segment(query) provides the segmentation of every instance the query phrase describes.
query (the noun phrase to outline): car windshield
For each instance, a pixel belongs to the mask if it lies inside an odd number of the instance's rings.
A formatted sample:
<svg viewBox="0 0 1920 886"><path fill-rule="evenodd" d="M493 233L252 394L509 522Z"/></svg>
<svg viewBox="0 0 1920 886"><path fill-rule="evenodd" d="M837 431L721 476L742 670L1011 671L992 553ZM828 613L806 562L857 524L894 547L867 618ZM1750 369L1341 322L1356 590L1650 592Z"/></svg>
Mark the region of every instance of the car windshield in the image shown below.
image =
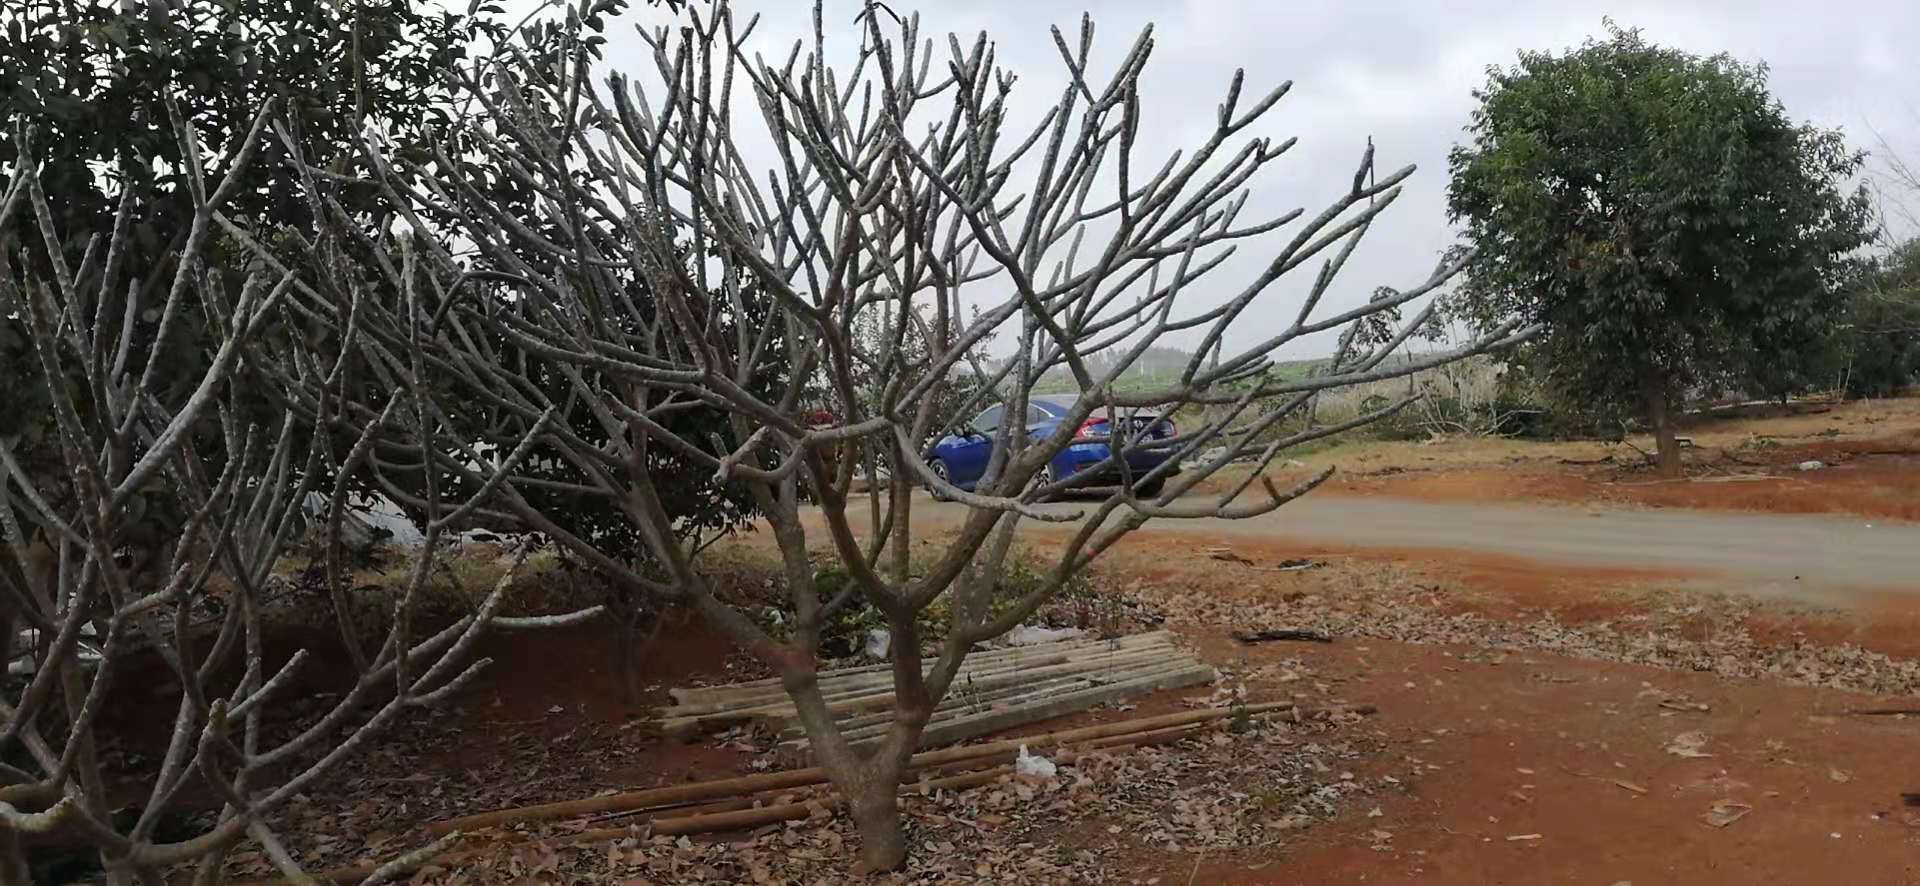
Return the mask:
<svg viewBox="0 0 1920 886"><path fill-rule="evenodd" d="M973 430L982 433L989 433L998 429L1001 417L1004 411L1004 407L1000 405L995 405L983 411L971 423Z"/></svg>

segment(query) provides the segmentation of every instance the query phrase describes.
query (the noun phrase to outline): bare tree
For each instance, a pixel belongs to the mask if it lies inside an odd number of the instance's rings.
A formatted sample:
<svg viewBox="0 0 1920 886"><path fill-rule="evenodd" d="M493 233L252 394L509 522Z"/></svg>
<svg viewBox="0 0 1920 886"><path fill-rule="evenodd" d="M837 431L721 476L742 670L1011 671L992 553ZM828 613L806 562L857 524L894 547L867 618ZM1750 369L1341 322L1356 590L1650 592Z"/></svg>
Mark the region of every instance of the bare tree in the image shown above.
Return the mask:
<svg viewBox="0 0 1920 886"><path fill-rule="evenodd" d="M1269 371L1272 354L1293 342L1419 303L1459 269L1446 263L1419 284L1348 310L1317 310L1376 216L1393 203L1412 167L1377 177L1368 151L1340 196L1318 213L1243 220L1251 182L1293 144L1245 134L1287 94L1286 84L1249 101L1236 74L1202 143L1151 166L1140 157L1141 79L1154 43L1143 31L1104 80L1092 73L1093 22L1074 39L1053 32L1069 83L1033 129L1014 133L1007 124L1013 76L998 67L988 38L921 42L918 17L890 23L884 8L870 4L850 69L831 68L819 8L811 43L769 62L744 49L752 29L721 3L677 29L646 32L654 66L642 75L593 81L591 42L563 31L557 48L506 48L465 89L484 113L432 162L410 163L365 143L375 178L406 217L401 235L331 212L341 234L376 256L389 289L419 288L428 309L355 301L376 379L429 375L449 393L442 408L480 415L472 440L443 440L429 469L460 489L480 489L488 453L530 433L589 478L567 491L619 506L646 542L644 552L599 551L526 501L519 476L496 485L488 514L545 534L626 586L696 608L777 672L796 704L816 756L851 802L866 868L892 869L906 857L895 794L904 764L971 648L1024 621L1095 557L1152 518L1246 518L1270 512L1326 480L1327 472L1282 490L1257 471L1215 498L1188 494L1259 440L1254 465L1263 470L1286 448L1373 421L1407 404L1277 438L1262 433L1300 411L1316 392L1406 375L1517 341L1528 332L1506 325L1457 349L1412 360L1386 360L1431 315L1431 305L1332 373L1290 382ZM780 550L794 621L778 636L717 598L694 544L677 536L652 465L668 451L749 487ZM893 727L881 740L855 744L842 737L816 684L821 629L832 613L863 602L881 610L892 632ZM984 480L962 490L928 466L940 394L960 371L1008 409ZM1069 540L1033 591L996 607L993 595L1023 520L1067 528ZM1226 332L1272 299L1276 280L1325 255L1287 324L1243 347L1228 346ZM1114 384L1148 347L1181 340L1199 342L1178 380L1156 390L1116 392ZM1083 393L1055 432L1030 434L1024 406L1042 374L1063 366ZM537 200L534 217L504 212L482 184L447 173L458 152L477 152ZM1052 480L1044 467L1097 415L1115 429L1104 463ZM1148 438L1117 419L1131 409L1177 410L1195 404L1223 406L1170 438ZM967 506L957 529L929 549L915 523L922 485ZM854 459L822 457L845 444L878 446L898 468L862 502L853 492ZM289 304L322 327L350 313L338 293L296 284ZM1212 279L1238 244L1271 238L1270 253L1239 288ZM698 408L724 412L732 432L693 438L669 431L663 418ZM945 596L954 617L928 668L917 615ZM829 599L814 584L814 545L836 553L854 579ZM1041 502L1112 471L1120 486L1068 509ZM844 412L824 427L810 420L809 381L822 377ZM603 432L589 436L541 417L584 404ZM418 474L373 464L391 496L407 501ZM993 334L1012 343L1013 356L995 368L969 360ZM748 126L772 143L771 170L749 165ZM857 335L864 319L885 313L891 339ZM1132 456L1151 448L1178 456L1144 472ZM859 387L869 376L885 380L878 398ZM349 406L342 415L364 423L374 410Z"/></svg>
<svg viewBox="0 0 1920 886"><path fill-rule="evenodd" d="M378 646L365 647L339 615L359 672L346 694L284 741L270 741L262 718L287 704L308 655L301 649L272 673L266 668L272 567L307 523L304 506L314 495L326 502L323 534L337 547L349 476L376 439L417 450L434 447L435 426L422 387L403 386L360 423L343 460L332 433L342 397L322 405L318 423L261 408L258 370L335 389L357 346L353 320L329 350L263 339L279 322L296 279L256 261L224 267L213 244L226 200L233 195L273 113L270 104L221 157L209 157L190 129L174 121L195 208L169 284L150 302L129 282L127 218L144 195L128 186L113 230L92 235L76 268L64 252L70 233L58 230L30 154L23 153L0 196L0 315L24 327L39 370L18 383L44 385L52 404L50 437L62 470L52 475L27 471L19 457L26 439L0 438L0 538L15 569L0 570L0 650L28 664L0 698L0 750L24 749L24 763L0 766L0 885L31 883L22 843L49 840L95 848L110 883L159 882L168 868L198 862L197 883L217 882L229 848L249 837L295 882L310 882L269 822L272 812L370 744L397 717L459 691L487 662L466 660L482 630L563 623L595 614L509 620L494 615L511 572L471 614L427 636L415 636L410 614L429 577L432 551L442 531L477 503L431 495L426 544ZM182 689L170 738L143 801L130 816L112 807L96 729L118 671L141 655L157 655ZM226 801L212 821L191 835L162 837L160 828L190 784L205 785ZM136 341L134 320L148 310L161 318L153 340ZM194 311L204 314L205 346L181 339ZM338 602L347 580L334 557L327 576ZM33 640L25 650L11 649L16 618ZM184 368L187 378L160 385L158 376Z"/></svg>

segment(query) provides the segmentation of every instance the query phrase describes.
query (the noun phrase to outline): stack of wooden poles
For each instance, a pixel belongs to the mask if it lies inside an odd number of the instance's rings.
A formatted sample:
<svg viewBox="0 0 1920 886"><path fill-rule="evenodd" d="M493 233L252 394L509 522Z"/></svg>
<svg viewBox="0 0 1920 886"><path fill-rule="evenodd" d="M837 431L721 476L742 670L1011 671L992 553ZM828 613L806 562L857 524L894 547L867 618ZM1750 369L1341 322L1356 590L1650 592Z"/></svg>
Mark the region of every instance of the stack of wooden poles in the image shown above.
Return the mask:
<svg viewBox="0 0 1920 886"><path fill-rule="evenodd" d="M944 700L935 708L921 741L921 747L936 747L1163 689L1181 688L1213 682L1213 670L1172 645L1170 633L1160 631L1107 640L1069 640L972 653L964 662ZM661 733L679 739L737 726L755 725L783 738L781 750L804 756L807 743L794 706L777 678L728 685L670 690L674 704L658 709ZM890 663L820 672L819 686L844 736L855 745L881 740L893 723L894 689ZM925 659L921 667L931 670L933 659Z"/></svg>

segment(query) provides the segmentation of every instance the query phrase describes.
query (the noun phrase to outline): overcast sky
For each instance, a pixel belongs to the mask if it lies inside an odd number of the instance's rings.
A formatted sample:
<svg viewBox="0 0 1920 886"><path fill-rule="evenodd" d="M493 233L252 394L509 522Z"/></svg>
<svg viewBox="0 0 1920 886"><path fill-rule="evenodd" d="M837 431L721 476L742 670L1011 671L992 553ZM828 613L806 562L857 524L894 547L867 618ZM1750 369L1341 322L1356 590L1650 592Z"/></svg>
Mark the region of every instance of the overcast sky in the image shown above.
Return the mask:
<svg viewBox="0 0 1920 886"><path fill-rule="evenodd" d="M1516 3L1461 0L1442 2L1179 0L971 0L966 3L890 0L897 13L921 12L924 36L935 37L944 59L944 34L987 32L999 47L1001 63L1021 74L1013 101L1017 110L1031 116L1057 96L1063 79L1048 27L1057 24L1073 39L1082 11L1092 8L1097 22L1096 55L1109 66L1148 22L1155 26L1155 52L1144 77L1145 153L1155 168L1169 151L1205 138L1216 105L1235 68L1246 68L1250 94L1291 79L1295 88L1254 134L1300 138L1297 148L1255 180L1249 210L1254 217L1304 205L1310 215L1343 190L1369 135L1374 139L1382 172L1410 163L1419 167L1400 202L1376 226L1333 299L1354 305L1377 285L1407 286L1420 281L1456 235L1445 217L1446 153L1459 140L1488 65L1510 65L1520 49L1562 50L1603 31L1603 18L1644 30L1651 40L1702 54L1721 52L1770 65L1774 93L1794 118L1842 128L1856 147L1878 152L1882 138L1911 158L1920 158L1920 6L1912 0L1813 3L1766 0L1703 2ZM755 39L769 55L783 57L792 40L809 31L811 3L804 0L739 0L736 11L764 15ZM640 73L645 50L628 23L609 33L611 65ZM835 0L827 5L828 41L854 46L857 0ZM1296 299L1282 292L1265 316L1249 318L1235 337L1241 344L1277 329ZM1247 268L1231 268L1196 299L1217 298L1246 280ZM642 8L629 21L659 20L663 13Z"/></svg>

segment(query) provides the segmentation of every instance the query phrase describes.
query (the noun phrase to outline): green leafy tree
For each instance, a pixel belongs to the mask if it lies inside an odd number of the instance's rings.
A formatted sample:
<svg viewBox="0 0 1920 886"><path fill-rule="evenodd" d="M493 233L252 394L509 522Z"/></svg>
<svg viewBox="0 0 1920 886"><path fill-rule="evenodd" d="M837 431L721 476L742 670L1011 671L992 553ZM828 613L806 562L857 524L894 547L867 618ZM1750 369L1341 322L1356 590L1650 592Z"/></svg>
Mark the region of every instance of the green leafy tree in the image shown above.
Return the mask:
<svg viewBox="0 0 1920 886"><path fill-rule="evenodd" d="M448 99L447 74L479 39L500 39L508 29L492 16L499 7L477 5L471 16L420 0L13 0L0 9L0 119L29 121L36 155L46 159L40 175L61 227L76 239L110 220L115 180L126 176L145 200L131 230L140 248L156 252L160 240L185 236L171 221L181 217L187 172L169 121L169 101L208 144L228 144L247 131L262 103L275 98L284 109L308 163L324 167L357 159L356 136L363 116L411 158L424 159L424 132L451 124L459 111ZM307 205L273 138L224 211L235 217L302 223ZM12 165L22 153L18 132L0 132L0 165ZM376 198L372 188L343 196L358 203Z"/></svg>
<svg viewBox="0 0 1920 886"><path fill-rule="evenodd" d="M1854 396L1889 396L1897 393L1920 377L1920 237L1900 244L1889 254L1872 262L1860 276L1851 296L1848 315L1837 336L1847 394Z"/></svg>
<svg viewBox="0 0 1920 886"><path fill-rule="evenodd" d="M1544 337L1527 351L1556 395L1574 402L1636 408L1655 434L1662 473L1680 472L1673 413L1689 389L1751 375L1754 367L1811 340L1807 332L1842 306L1838 289L1850 253L1863 244L1870 211L1866 194L1844 187L1863 162L1837 132L1796 124L1767 90L1766 67L1660 47L1610 23L1608 36L1559 55L1526 51L1514 67L1492 69L1468 128L1473 140L1451 153L1450 213L1477 251L1463 289L1481 320L1523 317L1543 325Z"/></svg>

